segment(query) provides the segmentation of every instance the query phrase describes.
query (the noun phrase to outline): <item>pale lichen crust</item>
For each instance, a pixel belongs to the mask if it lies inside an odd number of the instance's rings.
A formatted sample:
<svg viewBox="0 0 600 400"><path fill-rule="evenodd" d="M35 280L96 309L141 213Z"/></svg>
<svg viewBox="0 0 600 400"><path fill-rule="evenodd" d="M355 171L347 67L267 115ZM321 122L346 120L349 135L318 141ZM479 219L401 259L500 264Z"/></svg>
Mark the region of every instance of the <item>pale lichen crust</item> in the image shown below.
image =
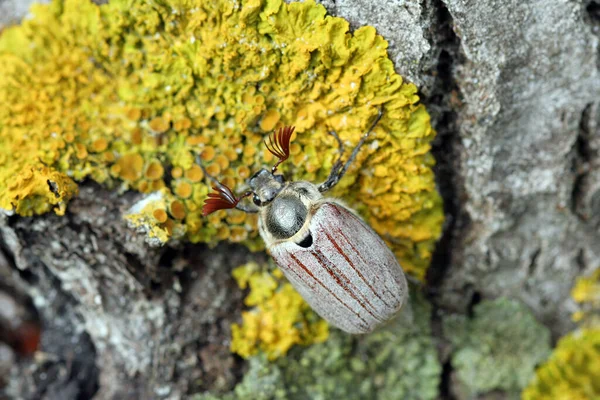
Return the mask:
<svg viewBox="0 0 600 400"><path fill-rule="evenodd" d="M505 298L499 298L495 300L485 300L475 306L473 319L460 315L452 315L444 318L444 333L454 347L451 359L453 369L456 371L458 380L457 385L467 398L471 398L496 390L503 390L515 396L527 385L534 375L536 365L544 360L550 353L550 331L538 322L528 308L518 301Z"/></svg>
<svg viewBox="0 0 600 400"><path fill-rule="evenodd" d="M418 102L417 89L396 74L386 51L387 42L367 25L350 34L347 20L326 15L326 8L311 1L287 4L280 0L168 0L153 2L138 0L113 0L99 7L88 0L54 0L50 5L36 5L24 23L1 32L0 44L0 206L26 216L55 209L60 213L77 188L71 182L91 179L114 188L145 192L165 190L163 213L147 209L141 223L148 232L166 231L161 240L182 235L194 242L215 243L222 240L244 243L252 248L261 248L255 218L238 211L219 212L204 220L199 209L209 190L204 170L233 188L240 188L253 171L274 161L262 142L267 133L284 124L297 126L290 159L282 167L290 180L324 181L337 157L337 142L328 132L335 131L346 145L346 157L381 108L384 113L371 139L334 193L362 214L391 246L406 271L423 279L444 218L440 198L435 189L430 143L434 136L427 111ZM44 176L54 175L59 197L51 197ZM26 183L17 176L23 170L31 171L34 177Z"/></svg>

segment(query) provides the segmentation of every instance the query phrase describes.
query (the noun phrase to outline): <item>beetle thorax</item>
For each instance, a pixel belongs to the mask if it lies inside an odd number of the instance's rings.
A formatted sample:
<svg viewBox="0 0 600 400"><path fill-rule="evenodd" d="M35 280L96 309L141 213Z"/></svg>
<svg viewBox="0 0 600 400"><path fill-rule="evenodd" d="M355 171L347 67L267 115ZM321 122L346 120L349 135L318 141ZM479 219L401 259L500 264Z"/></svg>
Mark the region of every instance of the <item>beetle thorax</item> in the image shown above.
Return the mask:
<svg viewBox="0 0 600 400"><path fill-rule="evenodd" d="M322 197L315 185L304 181L286 183L283 188L271 202L260 209L259 220L259 227L261 235L268 246L275 241L286 240L301 241L308 233L308 226L313 208Z"/></svg>
<svg viewBox="0 0 600 400"><path fill-rule="evenodd" d="M279 239L286 239L291 237L301 229L306 220L308 212L307 208L298 196L288 193L286 194L277 196L267 207L265 215L265 223L266 227L274 238Z"/></svg>

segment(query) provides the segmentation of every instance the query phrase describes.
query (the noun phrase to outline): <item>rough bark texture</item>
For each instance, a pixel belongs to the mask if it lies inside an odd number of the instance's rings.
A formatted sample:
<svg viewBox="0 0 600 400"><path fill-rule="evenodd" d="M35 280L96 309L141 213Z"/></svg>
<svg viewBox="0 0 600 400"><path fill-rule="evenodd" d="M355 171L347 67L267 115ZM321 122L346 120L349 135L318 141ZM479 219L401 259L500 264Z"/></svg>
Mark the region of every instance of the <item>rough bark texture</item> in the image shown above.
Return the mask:
<svg viewBox="0 0 600 400"><path fill-rule="evenodd" d="M121 217L124 208L134 200L135 195L120 196L90 183L84 186L65 217L48 216L43 218L7 218L1 228L3 250L11 261L2 268L11 268L16 279L23 281L40 312L44 333L41 346L48 353L32 365L22 366L33 373L27 374L21 369L13 369L8 393L29 398L45 397L55 399L88 398L96 390L99 399L177 397L187 393L206 389L229 390L235 381L236 361L229 351L229 328L236 316L235 309L240 307L242 295L230 276L230 268L246 261L247 253L244 249L225 246L211 251L201 246L182 246L177 248L149 249L141 236L129 231Z"/></svg>
<svg viewBox="0 0 600 400"><path fill-rule="evenodd" d="M371 24L390 42L390 54L401 74L419 86L439 134L435 147L438 183L445 200L448 222L430 272L430 284L436 288L433 301L445 309L466 313L478 299L505 295L523 300L557 337L571 329L569 291L576 276L600 266L600 101L599 52L600 4L596 1L499 0L483 2L464 0L381 1L355 0L322 1L331 13L348 19L354 27ZM5 395L24 398L83 399L95 394L98 399L133 398L177 398L203 390L225 391L231 389L244 370L243 363L229 353L230 324L238 318L242 295L230 277L231 268L254 256L241 247L223 246L214 249L184 244L162 249L148 249L141 237L127 228L121 213L137 199L135 194L120 195L86 182L64 218L48 215L35 218L0 217L1 275L33 299L44 328L42 347L46 354L36 360L22 361L13 368ZM0 1L0 25L24 15L23 1Z"/></svg>
<svg viewBox="0 0 600 400"><path fill-rule="evenodd" d="M576 275L600 264L600 233L597 219L589 217L598 214L598 205L592 199L599 194L589 185L582 185L598 167L598 158L591 148L600 133L596 129L600 89L598 75L598 38L593 34L594 22L584 2L556 2L551 5L543 2L488 2L484 5L461 1L447 1L461 45L461 63L456 65L455 76L465 104L457 113L458 134L455 184L460 206L454 231L451 262L444 278L442 293L447 302L459 306L477 292L484 296L508 295L520 297L557 333L563 333L568 327L568 294Z"/></svg>

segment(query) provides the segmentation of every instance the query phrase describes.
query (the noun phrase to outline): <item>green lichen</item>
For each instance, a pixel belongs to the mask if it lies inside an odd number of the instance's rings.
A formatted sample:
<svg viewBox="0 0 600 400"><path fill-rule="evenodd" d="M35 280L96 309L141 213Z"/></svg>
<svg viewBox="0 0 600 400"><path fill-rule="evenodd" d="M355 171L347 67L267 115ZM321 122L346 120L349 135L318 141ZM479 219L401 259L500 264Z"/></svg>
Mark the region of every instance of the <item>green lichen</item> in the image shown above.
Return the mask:
<svg viewBox="0 0 600 400"><path fill-rule="evenodd" d="M263 246L257 235L255 217L238 212L219 212L206 219L201 216L201 205L209 190L207 178L196 163L231 187L239 188L255 169L273 163L273 157L261 143L266 134L284 124L295 125L297 133L283 170L289 178L324 181L337 156L337 144L329 132L334 130L345 143L347 156L380 108L385 112L370 143L332 194L344 198L389 242L406 271L423 279L443 218L440 198L435 189L430 143L434 136L426 109L418 103L415 85L403 82L387 56L387 42L370 27L359 28L351 35L347 21L326 15L325 8L310 1L286 4L280 0L160 0L112 0L100 7L87 0L54 0L50 5L36 5L22 24L2 31L0 41L0 207L26 215L48 211L54 206L47 184L37 179L33 193L43 193L32 205L21 192L9 192L19 170L37 170L44 166L77 182L87 178L119 190L133 189L146 193L165 190L167 221L156 223L151 209L137 223L152 225L144 230L157 233L156 226L168 234L159 240L185 235L190 241L214 244L222 239L243 243L254 249ZM58 201L64 205L74 190L69 190Z"/></svg>
<svg viewBox="0 0 600 400"><path fill-rule="evenodd" d="M412 298L412 313L407 309L388 326L367 336L357 338L334 329L326 342L305 348L294 348L287 357L270 362L262 355L250 359L249 370L233 392L220 398L233 400L312 399L316 400L337 399L425 400L437 398L441 369L432 337L429 322L431 313L429 305L416 293ZM209 394L199 395L198 399L219 398Z"/></svg>
<svg viewBox="0 0 600 400"><path fill-rule="evenodd" d="M550 359L537 370L535 378L522 394L522 400L595 400L600 399L600 329L594 328L572 332L560 340Z"/></svg>
<svg viewBox="0 0 600 400"><path fill-rule="evenodd" d="M495 390L502 390L514 394L520 392L528 383L534 375L535 366L546 358L550 351L550 335L548 329L538 323L529 310L519 302L503 298L490 301L483 301L474 308L474 318L468 319L463 316L449 316L444 319L444 334L452 343L454 350L451 360L453 369L456 371L461 384L461 390L473 396Z"/></svg>
<svg viewBox="0 0 600 400"><path fill-rule="evenodd" d="M273 266L261 266L252 262L234 269L233 275L241 289L251 289L244 301L247 306L254 307L249 311L242 312L242 324L233 324L231 350L245 358L255 355L261 352L271 361L284 355L295 345L309 345L325 341L329 334L328 324L317 316L303 299L285 279L281 271Z"/></svg>

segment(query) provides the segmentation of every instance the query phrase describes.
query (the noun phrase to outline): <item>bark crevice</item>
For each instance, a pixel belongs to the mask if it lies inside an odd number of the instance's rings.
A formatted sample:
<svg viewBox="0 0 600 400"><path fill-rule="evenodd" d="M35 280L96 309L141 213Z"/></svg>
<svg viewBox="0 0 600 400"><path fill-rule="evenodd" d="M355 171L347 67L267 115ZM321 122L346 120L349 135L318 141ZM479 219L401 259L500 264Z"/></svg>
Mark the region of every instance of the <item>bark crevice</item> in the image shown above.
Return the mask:
<svg viewBox="0 0 600 400"><path fill-rule="evenodd" d="M432 46L438 53L435 69L429 73L434 77L431 93L422 100L427 106L432 116L433 124L437 131L437 136L432 145L432 153L437 161L434 169L437 187L444 201L444 210L446 218L442 236L437 244L428 273L427 280L430 286L435 287L440 284L446 271L453 260L460 256L457 252L453 252L458 222L461 218L460 186L461 188L458 160L460 153L460 137L458 133L458 111L462 106L460 91L455 76L455 69L460 60L460 39L453 30L453 19L443 1L439 0L424 1L424 8L433 18L428 40L432 41Z"/></svg>

